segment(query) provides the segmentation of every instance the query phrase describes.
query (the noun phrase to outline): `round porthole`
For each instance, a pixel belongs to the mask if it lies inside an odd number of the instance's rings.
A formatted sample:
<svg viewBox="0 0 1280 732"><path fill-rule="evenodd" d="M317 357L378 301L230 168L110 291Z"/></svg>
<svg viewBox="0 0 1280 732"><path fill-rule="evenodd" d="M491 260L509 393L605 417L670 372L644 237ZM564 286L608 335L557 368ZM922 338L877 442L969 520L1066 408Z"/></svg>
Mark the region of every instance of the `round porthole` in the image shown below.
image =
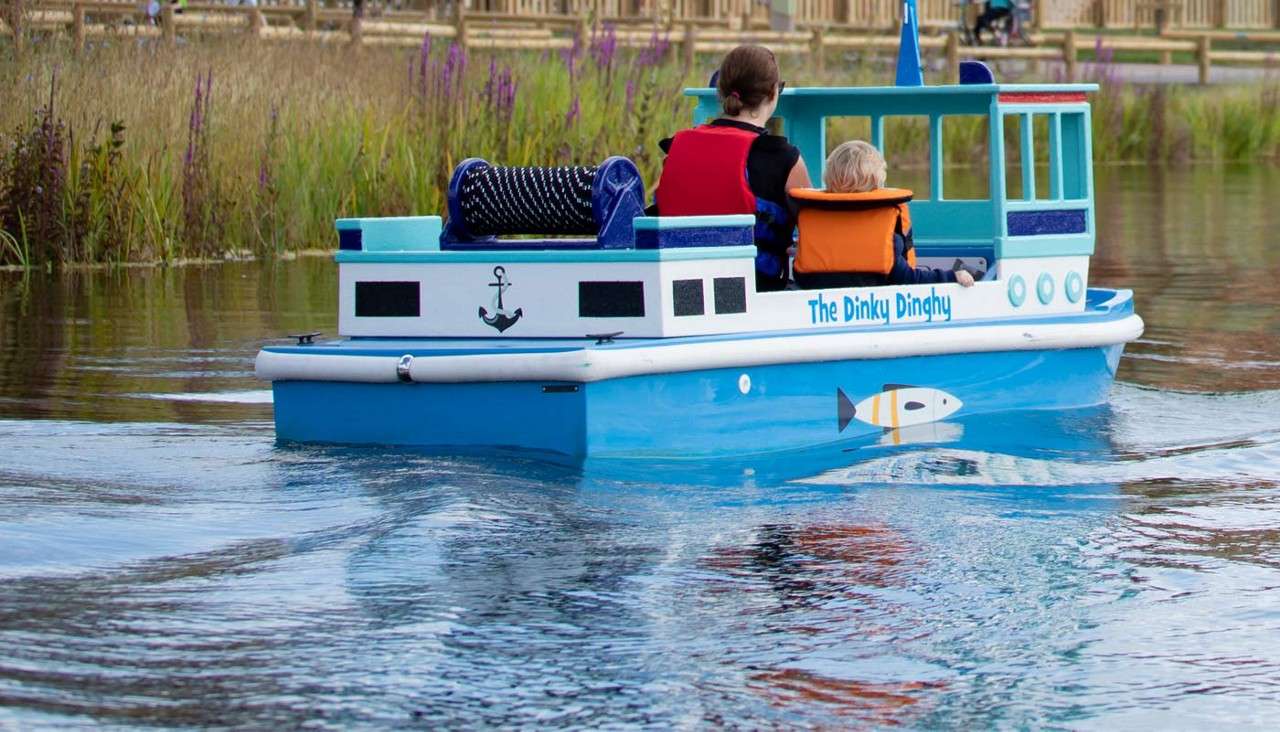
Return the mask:
<svg viewBox="0 0 1280 732"><path fill-rule="evenodd" d="M1039 300L1042 304L1047 305L1052 301L1055 290L1055 285L1052 276L1048 273L1042 273L1037 280L1037 295Z"/></svg>
<svg viewBox="0 0 1280 732"><path fill-rule="evenodd" d="M738 382L738 387L741 394L745 395L751 390L751 380L748 374L744 373L740 375Z"/></svg>
<svg viewBox="0 0 1280 732"><path fill-rule="evenodd" d="M1027 294L1025 281L1021 276L1015 275L1010 280L1008 286L1008 297L1011 304L1015 307L1020 307L1024 302Z"/></svg>
<svg viewBox="0 0 1280 732"><path fill-rule="evenodd" d="M1079 273L1072 271L1067 276L1064 283L1064 292L1067 298L1071 303L1075 303L1079 302L1084 293L1084 288L1083 279Z"/></svg>

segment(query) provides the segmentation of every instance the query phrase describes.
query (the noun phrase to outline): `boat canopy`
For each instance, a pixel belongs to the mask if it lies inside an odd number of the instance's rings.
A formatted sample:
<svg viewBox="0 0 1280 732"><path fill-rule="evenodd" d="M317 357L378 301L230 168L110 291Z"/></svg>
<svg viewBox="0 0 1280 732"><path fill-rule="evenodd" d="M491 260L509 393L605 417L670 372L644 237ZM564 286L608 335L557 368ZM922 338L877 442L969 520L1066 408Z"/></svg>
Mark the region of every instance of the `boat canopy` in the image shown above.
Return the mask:
<svg viewBox="0 0 1280 732"><path fill-rule="evenodd" d="M826 140L829 120L844 117L866 118L869 129L869 142L884 152L886 143L886 122L903 117L927 121L930 165L928 191L918 191L911 210L918 241L938 243L994 242L996 257L1035 257L1092 254L1094 231L1089 93L1097 90L1097 84L968 84L927 86L785 88L775 113L781 131L798 147L814 182L821 182L827 150L842 140ZM988 192L976 198L968 191L944 187L949 145L973 143L972 135L953 135L949 119L965 116L986 120L986 143L981 150L951 151L950 159L988 165ZM702 123L719 116L720 105L715 88L686 88L685 93L697 100L693 122Z"/></svg>

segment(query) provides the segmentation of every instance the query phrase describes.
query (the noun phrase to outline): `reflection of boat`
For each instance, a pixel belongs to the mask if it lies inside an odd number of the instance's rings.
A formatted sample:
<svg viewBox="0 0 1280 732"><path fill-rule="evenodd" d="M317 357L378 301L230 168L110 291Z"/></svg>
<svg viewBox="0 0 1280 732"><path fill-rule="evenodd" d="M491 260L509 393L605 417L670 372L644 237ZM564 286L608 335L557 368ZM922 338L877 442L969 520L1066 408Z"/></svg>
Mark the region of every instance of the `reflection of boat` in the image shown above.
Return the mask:
<svg viewBox="0 0 1280 732"><path fill-rule="evenodd" d="M966 67L962 84L950 86L786 89L776 110L815 176L821 177L827 117L867 117L873 144L883 147L886 116L927 115L932 139L930 190L911 205L919 262L946 267L959 260L981 265L988 275L970 289L953 284L756 292L751 216L644 218L640 175L628 160L613 157L598 168L503 169L475 159L460 164L449 187L447 228L438 217L341 220L339 341L263 348L257 374L274 382L276 431L281 440L468 448L514 447L558 453L575 459L615 456L719 456L878 440L893 430L1016 410L1076 408L1105 402L1123 346L1143 331L1129 292L1086 287L1095 238L1087 85L1001 85L980 64ZM990 127L990 199L949 199L943 185L943 117L982 117ZM1021 196L1006 196L1004 123L1019 119ZM716 110L714 89L692 89L702 119ZM495 234L592 235L585 239L496 239ZM1037 166L1047 163L1047 187L1038 187Z"/></svg>

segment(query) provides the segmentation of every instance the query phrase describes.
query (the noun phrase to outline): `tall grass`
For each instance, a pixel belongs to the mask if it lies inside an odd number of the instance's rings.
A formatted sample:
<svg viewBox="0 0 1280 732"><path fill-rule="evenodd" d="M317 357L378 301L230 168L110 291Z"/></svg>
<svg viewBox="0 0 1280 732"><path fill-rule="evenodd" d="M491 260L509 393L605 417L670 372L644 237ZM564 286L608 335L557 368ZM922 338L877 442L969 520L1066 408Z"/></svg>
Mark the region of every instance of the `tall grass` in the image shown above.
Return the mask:
<svg viewBox="0 0 1280 732"><path fill-rule="evenodd" d="M206 41L171 50L149 43L112 43L75 57L56 42L30 46L21 56L0 57L0 198L0 264L45 265L74 262L150 261L247 255L272 256L291 250L332 247L334 217L420 214L442 212L447 179L458 161L475 155L506 165L593 163L613 154L629 155L652 187L661 166L656 140L688 124L693 104L679 91L689 83L705 83L705 68L686 74L658 36L642 51L621 51L610 31L562 52L463 53L458 47L427 37L415 51L255 43L238 39ZM1103 91L1094 97L1094 151L1099 161L1225 161L1280 157L1280 83L1235 89L1135 88L1103 78ZM949 118L944 130L951 164L971 163L986 152L986 127L980 119ZM911 117L890 126L891 165L916 165L927 160L927 121ZM784 57L784 74L793 84L882 82L879 71L855 62L820 79ZM832 121L829 142L867 135L865 121Z"/></svg>
<svg viewBox="0 0 1280 732"><path fill-rule="evenodd" d="M467 55L459 47L427 38L413 53L367 48L359 52L308 44L285 46L244 42L211 42L171 51L148 45L100 47L77 60L58 48L33 48L16 61L0 60L0 97L18 103L0 105L0 251L0 263L36 265L86 261L139 261L277 254L288 250L332 247L334 217L440 213L449 175L460 160L477 155L509 166L595 163L612 154L631 155L649 181L657 181L657 139L687 124L692 104L681 95L685 73L669 60L665 40L655 36L648 49L620 52L611 33L600 33L591 43L559 53Z"/></svg>

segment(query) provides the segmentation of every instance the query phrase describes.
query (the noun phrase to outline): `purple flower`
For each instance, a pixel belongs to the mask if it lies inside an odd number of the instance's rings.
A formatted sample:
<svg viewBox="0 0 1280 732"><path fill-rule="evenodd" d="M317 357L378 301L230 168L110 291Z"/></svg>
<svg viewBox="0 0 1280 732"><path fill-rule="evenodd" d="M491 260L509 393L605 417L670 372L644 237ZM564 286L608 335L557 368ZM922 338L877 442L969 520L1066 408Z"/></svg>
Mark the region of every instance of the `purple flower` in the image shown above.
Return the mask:
<svg viewBox="0 0 1280 732"><path fill-rule="evenodd" d="M652 33L649 45L638 54L636 63L639 68L660 65L665 59L670 45L668 35L664 32L660 37L656 29Z"/></svg>
<svg viewBox="0 0 1280 732"><path fill-rule="evenodd" d="M572 80L576 75L577 65L583 51L581 38L575 34L572 46L561 51L561 55Z"/></svg>
<svg viewBox="0 0 1280 732"><path fill-rule="evenodd" d="M574 125L580 115L580 100L579 96L575 94L573 101L565 117L565 123L568 128Z"/></svg>
<svg viewBox="0 0 1280 732"><path fill-rule="evenodd" d="M1094 72L1098 82L1110 84L1118 81L1118 68L1113 64L1114 56L1114 49L1104 46L1102 36L1097 36L1095 42L1095 57Z"/></svg>
<svg viewBox="0 0 1280 732"><path fill-rule="evenodd" d="M455 91L461 93L467 58L465 51L456 43L452 43L450 47L439 77L442 88L442 97L447 101L452 99Z"/></svg>
<svg viewBox="0 0 1280 732"><path fill-rule="evenodd" d="M498 71L496 62L496 58L490 59L488 79L482 93L487 102L494 103L496 87L498 78Z"/></svg>
<svg viewBox="0 0 1280 732"><path fill-rule="evenodd" d="M593 35L590 51L591 55L599 69L611 70L617 48L617 36L613 25L607 25L603 33Z"/></svg>
<svg viewBox="0 0 1280 732"><path fill-rule="evenodd" d="M636 88L635 81L631 79L627 79L626 86L625 109L627 113L631 113L633 110Z"/></svg>
<svg viewBox="0 0 1280 732"><path fill-rule="evenodd" d="M417 91L420 97L426 98L427 94L427 81L429 77L429 72L431 64L430 60L431 40L429 33L423 35L423 39L419 51L417 62L418 86ZM413 66L411 60L411 81L412 79Z"/></svg>

